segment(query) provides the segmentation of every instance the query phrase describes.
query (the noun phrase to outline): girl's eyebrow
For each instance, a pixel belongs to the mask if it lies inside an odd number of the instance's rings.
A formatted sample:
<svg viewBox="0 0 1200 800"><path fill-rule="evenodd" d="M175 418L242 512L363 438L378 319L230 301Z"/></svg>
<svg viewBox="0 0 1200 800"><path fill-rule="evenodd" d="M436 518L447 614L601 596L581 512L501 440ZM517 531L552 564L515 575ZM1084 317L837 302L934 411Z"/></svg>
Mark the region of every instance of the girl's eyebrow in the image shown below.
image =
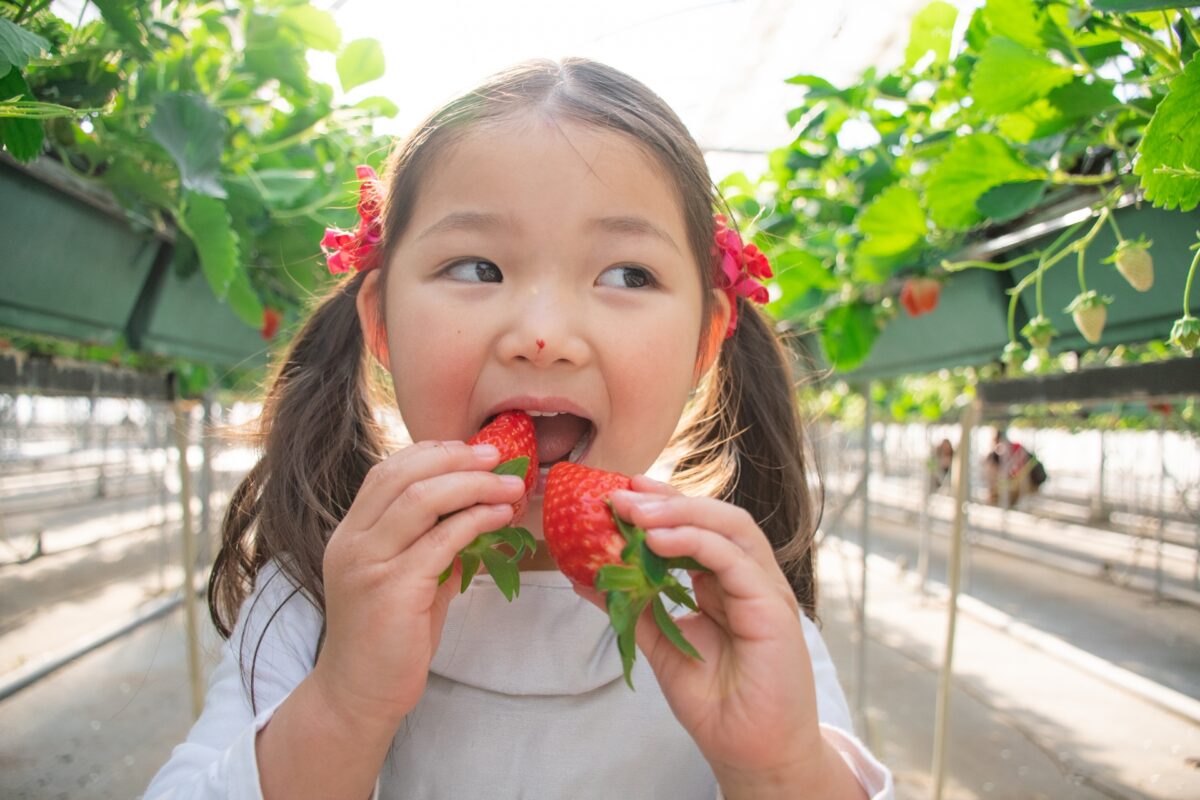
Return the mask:
<svg viewBox="0 0 1200 800"><path fill-rule="evenodd" d="M646 236L659 239L673 247L676 252L680 252L678 245L668 233L644 217L632 215L612 216L593 219L590 225L604 231L621 235Z"/></svg>
<svg viewBox="0 0 1200 800"><path fill-rule="evenodd" d="M415 240L419 241L433 235L451 232L464 232L481 230L486 231L495 231L503 228L508 224L501 215L492 213L472 211L456 211L447 215L421 232Z"/></svg>

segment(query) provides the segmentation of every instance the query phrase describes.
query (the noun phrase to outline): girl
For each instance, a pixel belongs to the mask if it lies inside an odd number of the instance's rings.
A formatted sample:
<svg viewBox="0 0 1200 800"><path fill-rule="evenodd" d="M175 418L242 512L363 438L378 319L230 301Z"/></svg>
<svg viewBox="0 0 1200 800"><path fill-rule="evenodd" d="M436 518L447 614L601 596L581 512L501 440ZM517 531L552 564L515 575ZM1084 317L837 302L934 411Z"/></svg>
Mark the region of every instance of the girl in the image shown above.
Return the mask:
<svg viewBox="0 0 1200 800"><path fill-rule="evenodd" d="M357 271L323 300L291 346L265 402L265 454L234 494L210 585L210 611L227 644L200 719L151 784L146 797L387 798L851 798L892 796L890 774L855 740L829 655L816 629L812 539L817 517L786 362L764 318L747 300L764 301L765 259L724 226L702 154L677 117L644 86L609 67L574 59L519 64L436 112L397 148L388 166L386 190L367 173L358 231L326 235L332 269ZM705 660L694 661L661 644L653 624L639 627L633 693L625 685L614 639L592 591L574 590L540 549L523 567L521 596L509 605L484 575L463 596L437 576L475 536L510 523L523 481L494 475L496 448L463 444L491 417L510 408L537 412L539 461L571 460L637 476L661 458L673 465L672 486L641 476L613 502L618 513L649 530L649 545L663 556L692 556L713 571L694 580L701 612L679 622ZM374 361L390 373L400 414L415 444L387 456L367 392ZM541 538L541 498L536 491L523 523Z"/></svg>

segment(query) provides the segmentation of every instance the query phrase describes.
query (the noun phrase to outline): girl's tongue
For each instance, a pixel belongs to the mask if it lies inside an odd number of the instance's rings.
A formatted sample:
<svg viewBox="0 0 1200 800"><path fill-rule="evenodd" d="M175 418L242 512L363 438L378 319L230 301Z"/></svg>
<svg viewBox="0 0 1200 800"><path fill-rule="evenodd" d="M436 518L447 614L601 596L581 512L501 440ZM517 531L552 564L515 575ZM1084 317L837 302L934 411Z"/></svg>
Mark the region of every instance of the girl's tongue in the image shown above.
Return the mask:
<svg viewBox="0 0 1200 800"><path fill-rule="evenodd" d="M567 457L579 441L588 433L591 423L587 420L569 413L562 413L552 416L537 416L533 417L537 440L537 453L539 464L546 465Z"/></svg>

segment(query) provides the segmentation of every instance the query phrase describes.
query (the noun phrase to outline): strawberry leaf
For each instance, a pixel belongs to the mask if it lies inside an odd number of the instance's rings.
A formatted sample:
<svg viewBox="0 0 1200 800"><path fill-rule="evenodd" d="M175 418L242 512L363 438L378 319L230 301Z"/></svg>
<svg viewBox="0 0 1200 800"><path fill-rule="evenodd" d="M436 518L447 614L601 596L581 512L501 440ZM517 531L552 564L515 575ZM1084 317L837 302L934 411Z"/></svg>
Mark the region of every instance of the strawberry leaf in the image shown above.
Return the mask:
<svg viewBox="0 0 1200 800"><path fill-rule="evenodd" d="M680 605L684 606L693 611L699 611L698 607L694 599L685 587L675 582L664 587L663 591L671 600Z"/></svg>
<svg viewBox="0 0 1200 800"><path fill-rule="evenodd" d="M480 555L474 552L465 550L461 556L462 564L462 575L460 593L465 592L474 576L478 571L480 563Z"/></svg>
<svg viewBox="0 0 1200 800"><path fill-rule="evenodd" d="M667 567L670 569L683 569L691 571L706 572L711 573L711 570L701 564L694 559L689 557L674 557L667 560Z"/></svg>
<svg viewBox="0 0 1200 800"><path fill-rule="evenodd" d="M507 600L512 601L519 593L520 586L519 571L515 563L506 558L504 554L494 549L486 549L481 551L479 555L496 584Z"/></svg>
<svg viewBox="0 0 1200 800"><path fill-rule="evenodd" d="M600 591L636 591L645 587L646 583L643 575L636 567L610 564L601 567L597 572L595 588Z"/></svg>
<svg viewBox="0 0 1200 800"><path fill-rule="evenodd" d="M701 661L705 660L684 636L665 607L660 596L656 595L652 603L653 617L660 630L673 645L682 652Z"/></svg>
<svg viewBox="0 0 1200 800"><path fill-rule="evenodd" d="M503 462L493 469L492 472L499 475L513 475L524 479L527 474L530 462L530 458L526 456L523 456Z"/></svg>

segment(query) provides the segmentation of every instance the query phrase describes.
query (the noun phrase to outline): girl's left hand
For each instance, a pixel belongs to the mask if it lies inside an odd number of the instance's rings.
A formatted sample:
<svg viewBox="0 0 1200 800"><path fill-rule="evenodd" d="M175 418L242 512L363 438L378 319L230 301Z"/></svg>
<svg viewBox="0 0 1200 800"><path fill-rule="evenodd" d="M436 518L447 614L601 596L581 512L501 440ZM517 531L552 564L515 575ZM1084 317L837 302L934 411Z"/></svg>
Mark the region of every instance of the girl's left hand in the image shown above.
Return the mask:
<svg viewBox="0 0 1200 800"><path fill-rule="evenodd" d="M633 479L633 492L616 492L611 496L616 514L646 530L649 547L664 558L689 556L712 571L691 573L698 611L676 620L683 634L703 656L703 662L682 653L666 639L648 614L642 617L636 630L638 648L644 653L673 712L697 744L723 785L814 785L821 776L826 750L819 728L813 675L795 596L776 560L768 539L748 512L725 501L684 495L669 486L639 475ZM595 592L579 590L595 602L604 603Z"/></svg>

